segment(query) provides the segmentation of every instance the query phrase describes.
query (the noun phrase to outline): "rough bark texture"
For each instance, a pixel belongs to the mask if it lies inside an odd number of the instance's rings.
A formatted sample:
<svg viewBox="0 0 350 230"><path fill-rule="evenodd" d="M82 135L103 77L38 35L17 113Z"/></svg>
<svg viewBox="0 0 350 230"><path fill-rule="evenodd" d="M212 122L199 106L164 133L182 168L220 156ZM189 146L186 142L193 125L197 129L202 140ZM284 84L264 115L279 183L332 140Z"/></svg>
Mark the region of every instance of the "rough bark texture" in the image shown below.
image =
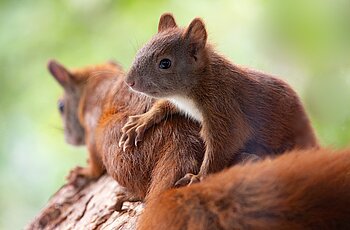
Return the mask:
<svg viewBox="0 0 350 230"><path fill-rule="evenodd" d="M128 230L129 229L135 229L137 220L143 208L143 204L139 202L132 203L128 202L124 203L122 212L118 212L113 209L116 202L116 193L123 189L117 182L107 175L104 175L96 181L91 182L87 184L75 187L68 184L65 185L54 194L47 204L32 222L25 229L99 229L103 230L116 229Z"/></svg>

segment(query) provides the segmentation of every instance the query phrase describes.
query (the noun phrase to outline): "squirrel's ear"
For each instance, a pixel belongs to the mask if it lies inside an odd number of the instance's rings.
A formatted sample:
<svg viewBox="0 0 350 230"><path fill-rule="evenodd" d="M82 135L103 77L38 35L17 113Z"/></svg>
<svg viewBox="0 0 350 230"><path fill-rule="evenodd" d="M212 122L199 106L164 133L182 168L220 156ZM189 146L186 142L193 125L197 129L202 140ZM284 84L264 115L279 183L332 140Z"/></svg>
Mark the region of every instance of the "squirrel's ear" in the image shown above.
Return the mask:
<svg viewBox="0 0 350 230"><path fill-rule="evenodd" d="M58 82L61 86L65 87L69 84L70 80L70 72L62 65L56 61L54 60L49 60L48 65L48 69L52 75Z"/></svg>
<svg viewBox="0 0 350 230"><path fill-rule="evenodd" d="M158 26L158 32L161 32L167 29L172 28L176 28L177 26L177 25L173 16L171 13L165 13L161 15Z"/></svg>
<svg viewBox="0 0 350 230"><path fill-rule="evenodd" d="M199 18L195 18L190 24L186 30L184 34L185 41L187 41L190 46L191 51L195 53L196 55L197 51L204 48L206 44L207 38L207 34L204 22Z"/></svg>

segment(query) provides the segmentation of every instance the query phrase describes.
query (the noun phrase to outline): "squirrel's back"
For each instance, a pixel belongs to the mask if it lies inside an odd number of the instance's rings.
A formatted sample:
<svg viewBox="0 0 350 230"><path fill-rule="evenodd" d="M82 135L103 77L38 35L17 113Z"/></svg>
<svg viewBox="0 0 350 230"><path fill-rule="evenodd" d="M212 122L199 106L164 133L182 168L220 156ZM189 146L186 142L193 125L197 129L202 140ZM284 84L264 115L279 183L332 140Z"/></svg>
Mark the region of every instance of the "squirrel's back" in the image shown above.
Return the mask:
<svg viewBox="0 0 350 230"><path fill-rule="evenodd" d="M178 229L350 229L350 150L334 152L326 149L317 150L294 151L272 160L268 159L261 162L233 167L223 172L216 174L199 184L184 188L171 190L164 193L157 199L149 201L139 224L139 229L165 229L169 230Z"/></svg>

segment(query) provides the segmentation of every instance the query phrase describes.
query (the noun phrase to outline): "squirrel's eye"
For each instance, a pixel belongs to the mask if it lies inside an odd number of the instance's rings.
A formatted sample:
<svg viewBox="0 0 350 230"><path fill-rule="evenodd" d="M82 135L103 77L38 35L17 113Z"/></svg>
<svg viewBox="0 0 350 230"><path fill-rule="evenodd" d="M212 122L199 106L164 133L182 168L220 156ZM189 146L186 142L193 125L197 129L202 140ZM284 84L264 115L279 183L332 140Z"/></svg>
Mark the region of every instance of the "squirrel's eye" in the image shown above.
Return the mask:
<svg viewBox="0 0 350 230"><path fill-rule="evenodd" d="M62 113L64 112L64 102L60 100L58 103L58 108L61 114Z"/></svg>
<svg viewBox="0 0 350 230"><path fill-rule="evenodd" d="M166 69L170 68L171 64L171 61L168 59L162 59L159 64L159 68L162 69Z"/></svg>

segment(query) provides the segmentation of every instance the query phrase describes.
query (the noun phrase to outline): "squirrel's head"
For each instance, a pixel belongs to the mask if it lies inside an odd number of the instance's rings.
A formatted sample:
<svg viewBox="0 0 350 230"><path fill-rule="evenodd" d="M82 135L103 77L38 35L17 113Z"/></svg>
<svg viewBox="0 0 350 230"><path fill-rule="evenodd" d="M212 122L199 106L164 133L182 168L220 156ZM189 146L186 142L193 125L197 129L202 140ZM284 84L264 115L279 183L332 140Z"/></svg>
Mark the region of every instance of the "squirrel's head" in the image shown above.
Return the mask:
<svg viewBox="0 0 350 230"><path fill-rule="evenodd" d="M203 21L198 18L194 19L187 28L179 28L176 23L174 17L170 14L166 13L161 16L158 27L158 33L142 48L138 52L130 70L127 75L126 82L133 90L140 92L153 97L170 97L176 95L188 94L191 89L200 79L200 77L207 67L207 53L206 49L207 37L207 33Z"/></svg>
<svg viewBox="0 0 350 230"><path fill-rule="evenodd" d="M73 70L69 70L55 60L50 60L48 63L48 69L57 82L63 87L64 93L58 102L58 109L61 115L63 122L66 141L70 144L75 145L84 145L85 143L84 114L86 106L85 104L88 103L88 100L82 100L87 93L85 91L87 81L92 77L97 77L103 74L115 74L115 69L120 67L115 63L111 62L101 65L87 67Z"/></svg>

